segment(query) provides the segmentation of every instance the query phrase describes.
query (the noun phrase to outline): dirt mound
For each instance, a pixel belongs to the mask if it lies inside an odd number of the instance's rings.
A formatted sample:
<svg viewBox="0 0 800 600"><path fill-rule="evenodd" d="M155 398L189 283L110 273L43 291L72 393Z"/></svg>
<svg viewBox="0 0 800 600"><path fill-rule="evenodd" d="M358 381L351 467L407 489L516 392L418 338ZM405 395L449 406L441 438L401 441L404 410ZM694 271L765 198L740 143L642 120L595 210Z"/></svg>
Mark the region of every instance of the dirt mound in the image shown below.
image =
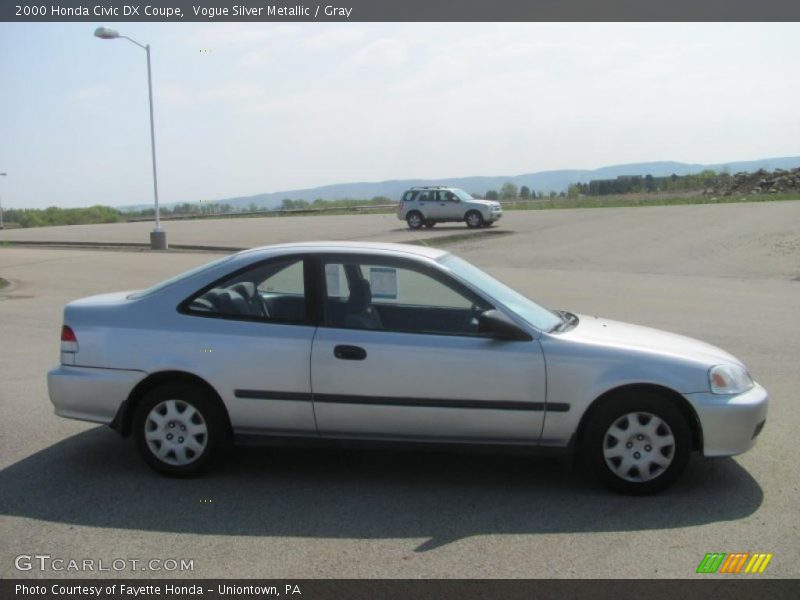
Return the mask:
<svg viewBox="0 0 800 600"><path fill-rule="evenodd" d="M771 172L761 169L753 173L739 172L727 177L720 176L715 187L705 190L704 194L718 195L776 193L800 191L800 167L789 170L777 169Z"/></svg>

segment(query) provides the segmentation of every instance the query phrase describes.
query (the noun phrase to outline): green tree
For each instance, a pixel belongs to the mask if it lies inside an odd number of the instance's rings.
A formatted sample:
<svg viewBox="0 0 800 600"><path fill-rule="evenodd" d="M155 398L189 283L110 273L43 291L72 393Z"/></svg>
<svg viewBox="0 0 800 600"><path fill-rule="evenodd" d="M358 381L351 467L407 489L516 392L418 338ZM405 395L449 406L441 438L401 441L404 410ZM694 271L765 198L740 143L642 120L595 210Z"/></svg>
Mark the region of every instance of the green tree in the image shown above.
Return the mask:
<svg viewBox="0 0 800 600"><path fill-rule="evenodd" d="M499 195L497 191L495 190L488 190L485 195L486 200L499 200Z"/></svg>
<svg viewBox="0 0 800 600"><path fill-rule="evenodd" d="M580 196L581 192L580 188L580 184L570 184L568 187L567 196L570 198L577 198Z"/></svg>
<svg viewBox="0 0 800 600"><path fill-rule="evenodd" d="M518 187L514 184L510 182L507 182L502 185L500 192L500 197L505 200L516 199L518 196Z"/></svg>
<svg viewBox="0 0 800 600"><path fill-rule="evenodd" d="M531 191L529 187L525 185L522 185L519 191L519 195L520 199L526 200L531 198Z"/></svg>

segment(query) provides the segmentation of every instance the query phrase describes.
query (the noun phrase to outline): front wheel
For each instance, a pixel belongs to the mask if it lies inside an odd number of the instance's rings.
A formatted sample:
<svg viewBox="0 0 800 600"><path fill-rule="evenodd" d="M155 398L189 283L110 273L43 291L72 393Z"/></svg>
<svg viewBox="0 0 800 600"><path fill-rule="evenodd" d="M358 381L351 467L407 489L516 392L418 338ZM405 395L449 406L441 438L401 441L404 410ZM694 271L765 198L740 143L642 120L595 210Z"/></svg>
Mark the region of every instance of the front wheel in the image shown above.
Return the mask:
<svg viewBox="0 0 800 600"><path fill-rule="evenodd" d="M640 391L621 394L607 401L594 412L588 425L583 449L585 462L590 470L608 486L621 493L641 495L654 493L666 489L681 475L687 465L691 450L692 440L689 426L680 410L670 400L653 393Z"/></svg>
<svg viewBox="0 0 800 600"><path fill-rule="evenodd" d="M229 436L226 416L218 400L206 389L198 385L179 383L166 383L155 388L146 394L137 408L134 418L134 433L140 454L148 465L160 473L171 476L188 476L198 474L219 459L229 443Z"/></svg>
<svg viewBox="0 0 800 600"><path fill-rule="evenodd" d="M469 228L479 228L483 226L484 222L483 217L480 212L474 210L468 212L465 216L465 222Z"/></svg>

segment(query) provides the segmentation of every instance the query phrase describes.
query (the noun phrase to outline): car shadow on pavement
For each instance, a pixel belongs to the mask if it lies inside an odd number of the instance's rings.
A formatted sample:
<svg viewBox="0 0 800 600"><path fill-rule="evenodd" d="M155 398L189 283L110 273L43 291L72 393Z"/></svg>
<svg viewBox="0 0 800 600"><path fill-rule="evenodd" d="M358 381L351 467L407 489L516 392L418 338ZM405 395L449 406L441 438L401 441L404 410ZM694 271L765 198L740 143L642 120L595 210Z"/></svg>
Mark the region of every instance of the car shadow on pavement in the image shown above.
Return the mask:
<svg viewBox="0 0 800 600"><path fill-rule="evenodd" d="M512 455L351 448L239 447L225 464L201 478L171 479L157 475L141 462L131 440L123 441L108 428L98 427L63 440L0 471L0 514L93 527L197 534L371 539L402 538L426 539L416 551L426 551L466 537L484 534L535 534L658 530L741 519L753 514L763 502L763 491L750 474L732 459L693 460L682 479L665 494L647 497L626 497L611 493L591 482L585 474L566 467L563 461Z"/></svg>

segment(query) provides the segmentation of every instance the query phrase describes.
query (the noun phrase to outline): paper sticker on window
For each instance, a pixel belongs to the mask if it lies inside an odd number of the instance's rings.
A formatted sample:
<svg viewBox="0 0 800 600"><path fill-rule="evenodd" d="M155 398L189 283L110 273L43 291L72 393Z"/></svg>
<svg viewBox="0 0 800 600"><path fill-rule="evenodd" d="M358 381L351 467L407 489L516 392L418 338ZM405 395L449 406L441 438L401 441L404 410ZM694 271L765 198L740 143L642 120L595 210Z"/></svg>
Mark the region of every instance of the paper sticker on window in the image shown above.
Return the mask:
<svg viewBox="0 0 800 600"><path fill-rule="evenodd" d="M342 297L340 286L340 274L341 266L337 264L326 264L325 269L327 293L328 297Z"/></svg>
<svg viewBox="0 0 800 600"><path fill-rule="evenodd" d="M370 267L370 282L372 298L377 299L381 299L396 300L398 296L398 286L397 273L396 269L387 267Z"/></svg>

